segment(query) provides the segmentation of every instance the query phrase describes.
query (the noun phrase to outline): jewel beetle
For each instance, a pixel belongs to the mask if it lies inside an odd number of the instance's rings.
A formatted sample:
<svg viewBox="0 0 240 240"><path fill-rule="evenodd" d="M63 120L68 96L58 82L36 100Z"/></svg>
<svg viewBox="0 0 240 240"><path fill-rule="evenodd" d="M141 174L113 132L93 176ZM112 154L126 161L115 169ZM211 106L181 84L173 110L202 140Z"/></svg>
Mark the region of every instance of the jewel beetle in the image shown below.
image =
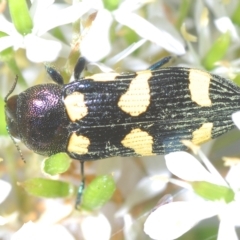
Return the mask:
<svg viewBox="0 0 240 240"><path fill-rule="evenodd" d="M160 68L172 58L167 57L152 65L149 69L133 73L100 73L82 78L80 77L85 65L85 58L79 58L74 70L74 81L63 85L63 78L57 71L50 67L46 68L48 73L55 83L38 85L31 87L19 94L9 97L13 91L14 87L6 97L5 111L8 130L12 137L19 139L30 149L39 154L48 156L60 152L65 152L72 158L82 161L97 160L117 156L145 156L165 154L175 151L186 150L181 140L189 140L196 144L200 144L221 135L234 127L231 117L232 113L240 110L240 88L230 81L217 75L193 68L174 67Z"/></svg>

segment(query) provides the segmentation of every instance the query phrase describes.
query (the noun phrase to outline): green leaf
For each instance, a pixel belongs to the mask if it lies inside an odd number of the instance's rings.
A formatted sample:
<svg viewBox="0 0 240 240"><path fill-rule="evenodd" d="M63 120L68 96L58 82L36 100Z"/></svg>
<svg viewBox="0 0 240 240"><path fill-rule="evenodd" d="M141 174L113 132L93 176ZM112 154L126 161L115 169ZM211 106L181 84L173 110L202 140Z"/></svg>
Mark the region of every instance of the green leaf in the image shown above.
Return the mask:
<svg viewBox="0 0 240 240"><path fill-rule="evenodd" d="M127 41L128 45L132 45L130 44L137 42L139 39L139 37L137 33L130 28L126 26L123 26L121 29L121 34L125 37L123 38Z"/></svg>
<svg viewBox="0 0 240 240"><path fill-rule="evenodd" d="M211 70L215 67L216 62L222 60L226 53L229 47L230 43L230 33L228 32L226 32L218 38L206 55L203 59L202 62L203 65L206 69Z"/></svg>
<svg viewBox="0 0 240 240"><path fill-rule="evenodd" d="M112 196L116 188L116 186L113 178L112 175L104 175L98 177L94 179L84 191L83 194L81 208L88 211L92 211L98 209L104 205Z"/></svg>
<svg viewBox="0 0 240 240"><path fill-rule="evenodd" d="M58 198L69 197L73 195L74 193L74 186L66 182L41 178L33 178L20 183L18 184L21 186L30 194L38 197L53 198Z"/></svg>
<svg viewBox="0 0 240 240"><path fill-rule="evenodd" d="M18 32L24 35L31 33L33 26L32 20L30 16L26 0L8 0L9 8L11 17L14 25Z"/></svg>
<svg viewBox="0 0 240 240"><path fill-rule="evenodd" d="M232 19L233 23L238 24L236 25L240 26L240 1L235 9L234 14L233 12Z"/></svg>
<svg viewBox="0 0 240 240"><path fill-rule="evenodd" d="M4 112L4 108L5 104L4 100L0 97L0 113L1 111L0 118L0 135L8 135L8 133L6 127L5 114L3 114Z"/></svg>
<svg viewBox="0 0 240 240"><path fill-rule="evenodd" d="M118 0L103 0L104 8L105 8L110 11L116 10L118 7L120 3L120 1Z"/></svg>
<svg viewBox="0 0 240 240"><path fill-rule="evenodd" d="M239 86L240 86L240 75L237 75L233 80L233 82Z"/></svg>
<svg viewBox="0 0 240 240"><path fill-rule="evenodd" d="M222 186L208 182L202 181L198 181L200 182L195 182L191 183L192 186L196 194L208 200L214 201L219 200L223 200L227 203L228 203L234 200L235 195L232 189L224 186Z"/></svg>
<svg viewBox="0 0 240 240"><path fill-rule="evenodd" d="M67 171L68 170L70 166L71 160L67 154L65 153L59 153L54 155L44 160L42 164L44 172L50 175L53 175L60 174Z"/></svg>
<svg viewBox="0 0 240 240"><path fill-rule="evenodd" d="M0 52L0 60L4 62L5 62L12 58L14 53L13 49L11 48L13 47L10 47ZM8 36L7 34L1 31L0 32L0 38Z"/></svg>
<svg viewBox="0 0 240 240"><path fill-rule="evenodd" d="M187 17L188 13L189 15L189 10L191 9L192 1L190 0L182 0L181 2L180 0L180 4L179 11L178 9L179 14L176 25L177 28L180 29L183 23Z"/></svg>

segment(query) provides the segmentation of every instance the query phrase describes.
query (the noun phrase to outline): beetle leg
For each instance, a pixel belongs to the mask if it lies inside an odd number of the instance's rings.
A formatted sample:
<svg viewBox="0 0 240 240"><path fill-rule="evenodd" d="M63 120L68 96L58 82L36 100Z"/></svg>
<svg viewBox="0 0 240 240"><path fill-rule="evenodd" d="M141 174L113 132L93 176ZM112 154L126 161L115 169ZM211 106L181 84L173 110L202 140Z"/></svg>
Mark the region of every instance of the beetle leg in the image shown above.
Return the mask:
<svg viewBox="0 0 240 240"><path fill-rule="evenodd" d="M53 67L45 66L46 70L48 74L54 82L60 85L63 85L64 83L64 81L60 73L55 69Z"/></svg>
<svg viewBox="0 0 240 240"><path fill-rule="evenodd" d="M86 63L86 59L84 57L80 57L77 62L74 69L74 78L75 80L79 80L79 78L81 74L85 67Z"/></svg>
<svg viewBox="0 0 240 240"><path fill-rule="evenodd" d="M76 209L79 210L81 205L82 198L83 192L85 188L85 181L84 166L84 161L80 161L81 171L81 175L82 179L79 187L78 190L76 201L75 206Z"/></svg>

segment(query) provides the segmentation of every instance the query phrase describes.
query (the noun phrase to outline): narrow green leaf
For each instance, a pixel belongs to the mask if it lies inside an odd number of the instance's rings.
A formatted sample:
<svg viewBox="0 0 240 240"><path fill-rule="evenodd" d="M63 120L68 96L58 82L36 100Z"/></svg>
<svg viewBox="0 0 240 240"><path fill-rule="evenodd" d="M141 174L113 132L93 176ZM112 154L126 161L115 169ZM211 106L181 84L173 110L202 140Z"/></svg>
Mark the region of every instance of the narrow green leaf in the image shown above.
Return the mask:
<svg viewBox="0 0 240 240"><path fill-rule="evenodd" d="M67 171L68 170L70 166L71 160L67 154L65 153L59 153L54 155L44 160L42 164L43 167L41 168L43 169L45 173L52 175L60 174Z"/></svg>
<svg viewBox="0 0 240 240"><path fill-rule="evenodd" d="M20 183L18 184L21 186L30 194L38 197L53 198L58 198L69 197L73 195L74 193L74 186L66 182L41 178L33 178Z"/></svg>
<svg viewBox="0 0 240 240"><path fill-rule="evenodd" d="M229 47L230 43L230 33L228 32L226 32L218 38L206 55L203 59L202 62L203 65L206 69L211 70L215 67L216 62L222 60L226 53Z"/></svg>
<svg viewBox="0 0 240 240"><path fill-rule="evenodd" d="M18 32L24 35L31 33L33 26L32 20L30 16L26 0L8 0L10 13L13 23Z"/></svg>
<svg viewBox="0 0 240 240"><path fill-rule="evenodd" d="M233 12L232 19L233 23L237 24L239 27L240 23L240 1L235 9L234 14Z"/></svg>
<svg viewBox="0 0 240 240"><path fill-rule="evenodd" d="M179 14L176 25L177 28L180 29L189 12L190 8L191 10L192 1L190 0L184 0L180 1L180 6L179 11L178 9Z"/></svg>
<svg viewBox="0 0 240 240"><path fill-rule="evenodd" d="M234 200L234 197L235 195L232 189L227 187L218 185L211 183L203 181L198 181L200 182L195 182L191 183L192 186L196 194L208 200L214 201L219 200L223 200L227 203L228 203Z"/></svg>
<svg viewBox="0 0 240 240"><path fill-rule="evenodd" d="M84 191L82 201L81 208L88 211L92 211L101 207L111 198L116 188L114 180L112 176L113 175L104 175L98 177L94 179Z"/></svg>

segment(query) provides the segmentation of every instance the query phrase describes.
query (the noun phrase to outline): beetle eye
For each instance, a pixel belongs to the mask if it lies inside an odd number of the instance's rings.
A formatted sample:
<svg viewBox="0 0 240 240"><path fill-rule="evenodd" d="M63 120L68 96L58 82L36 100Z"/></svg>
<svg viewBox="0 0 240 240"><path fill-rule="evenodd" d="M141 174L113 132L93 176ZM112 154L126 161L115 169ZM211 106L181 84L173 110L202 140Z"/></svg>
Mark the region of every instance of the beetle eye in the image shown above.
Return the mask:
<svg viewBox="0 0 240 240"><path fill-rule="evenodd" d="M20 139L17 123L17 102L18 96L16 95L14 95L7 100L5 108L6 120L8 128L9 134L10 134L15 138Z"/></svg>

